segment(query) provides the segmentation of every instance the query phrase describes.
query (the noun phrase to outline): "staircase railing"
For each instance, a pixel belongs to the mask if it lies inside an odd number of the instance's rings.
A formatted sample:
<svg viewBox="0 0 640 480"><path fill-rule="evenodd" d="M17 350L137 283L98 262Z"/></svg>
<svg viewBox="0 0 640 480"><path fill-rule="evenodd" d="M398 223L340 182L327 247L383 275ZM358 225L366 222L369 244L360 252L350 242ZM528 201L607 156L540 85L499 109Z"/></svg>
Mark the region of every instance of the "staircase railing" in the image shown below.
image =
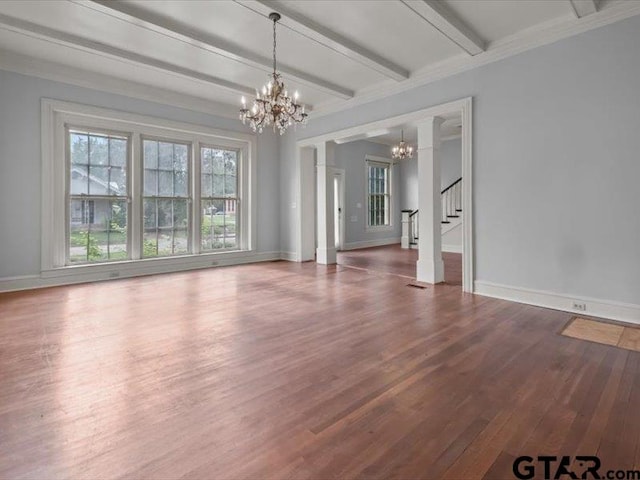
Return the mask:
<svg viewBox="0 0 640 480"><path fill-rule="evenodd" d="M441 192L441 196L442 216L441 223L446 224L450 223L450 218L458 218L460 217L459 213L462 212L462 204L461 200L462 188L462 178L459 178Z"/></svg>
<svg viewBox="0 0 640 480"><path fill-rule="evenodd" d="M419 212L417 208L416 210L409 214L409 246L417 245L419 228Z"/></svg>
<svg viewBox="0 0 640 480"><path fill-rule="evenodd" d="M441 221L442 224L451 224L450 218L459 218L462 211L462 177L461 177L441 191L441 204L442 208ZM401 243L402 248L416 248L418 243L419 221L419 209L413 211L407 210L403 211L403 229Z"/></svg>

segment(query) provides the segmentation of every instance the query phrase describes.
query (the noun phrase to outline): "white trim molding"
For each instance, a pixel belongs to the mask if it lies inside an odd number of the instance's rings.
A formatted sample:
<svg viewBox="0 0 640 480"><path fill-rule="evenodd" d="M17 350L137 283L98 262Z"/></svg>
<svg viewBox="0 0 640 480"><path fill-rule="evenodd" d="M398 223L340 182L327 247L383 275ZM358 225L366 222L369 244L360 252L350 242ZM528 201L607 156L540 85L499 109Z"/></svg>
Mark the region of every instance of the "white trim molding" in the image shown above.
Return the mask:
<svg viewBox="0 0 640 480"><path fill-rule="evenodd" d="M393 237L391 238L369 240L354 242L345 243L343 250L345 251L352 250L383 246L396 244L400 244L400 237Z"/></svg>
<svg viewBox="0 0 640 480"><path fill-rule="evenodd" d="M220 264L246 263L245 259L256 258L257 232L257 143L255 135L213 129L209 127L145 116L74 103L48 99L41 99L42 188L41 279L65 279L62 283L97 280L212 266ZM140 240L131 243L132 260L76 265L66 265L66 174L65 134L67 125L123 131L131 136L130 163L140 166L140 139L144 134L188 142L195 153L190 157L195 176L199 174L199 146L215 145L237 149L240 153L239 171L240 215L240 239L238 250L199 253L199 235L192 235L192 254L172 257L140 258L138 245L141 238L140 226L135 222L131 223L130 238ZM132 199L141 184L139 169L134 168L131 175L128 198ZM196 186L191 190L191 196L195 209L199 204L199 181L195 181ZM138 202L130 200L132 212L136 212ZM273 260L279 258L279 252L268 257ZM197 222L193 222L194 232L198 233ZM57 284L54 280L43 285Z"/></svg>
<svg viewBox="0 0 640 480"><path fill-rule="evenodd" d="M574 295L497 284L485 281L475 281L475 293L479 295L558 310L585 316L597 317L636 324L640 324L640 305L619 302ZM587 307L584 311L573 308L574 302L582 303Z"/></svg>

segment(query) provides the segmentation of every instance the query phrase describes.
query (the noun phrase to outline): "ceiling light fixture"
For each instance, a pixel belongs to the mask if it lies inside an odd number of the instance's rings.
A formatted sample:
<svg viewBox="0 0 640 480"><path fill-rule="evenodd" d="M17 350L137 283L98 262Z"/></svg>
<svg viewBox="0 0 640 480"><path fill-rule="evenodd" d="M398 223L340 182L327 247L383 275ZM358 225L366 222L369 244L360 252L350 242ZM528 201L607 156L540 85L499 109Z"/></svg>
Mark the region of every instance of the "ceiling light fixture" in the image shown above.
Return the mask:
<svg viewBox="0 0 640 480"><path fill-rule="evenodd" d="M401 135L401 140L399 144L392 147L391 151L393 159L399 159L401 160L407 158L412 158L413 154L413 147L408 145L404 142L403 129Z"/></svg>
<svg viewBox="0 0 640 480"><path fill-rule="evenodd" d="M281 18L280 14L273 12L268 16L273 22L273 73L269 75L270 81L260 90L256 90L256 95L251 108L247 108L246 100L244 95L241 100L240 118L243 124L248 123L254 132L262 133L264 127L273 125L273 131L279 130L281 136L289 126L298 124L306 125L308 115L305 111L305 105L298 104L298 92L294 92L294 98L289 97L283 81L276 69L276 24Z"/></svg>

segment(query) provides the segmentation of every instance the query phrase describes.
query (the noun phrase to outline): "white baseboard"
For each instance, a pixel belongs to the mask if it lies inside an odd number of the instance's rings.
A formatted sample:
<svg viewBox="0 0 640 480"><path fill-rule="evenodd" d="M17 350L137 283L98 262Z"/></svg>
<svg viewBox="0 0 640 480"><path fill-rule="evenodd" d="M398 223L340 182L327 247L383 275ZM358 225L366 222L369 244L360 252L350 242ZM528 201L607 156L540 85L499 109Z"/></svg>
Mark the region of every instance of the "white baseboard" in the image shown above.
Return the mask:
<svg viewBox="0 0 640 480"><path fill-rule="evenodd" d="M597 317L631 323L640 324L640 305L624 303L587 297L549 292L517 287L513 287L482 281L474 281L474 293L485 296L559 310L581 315ZM576 301L586 304L586 311L576 310L571 306Z"/></svg>
<svg viewBox="0 0 640 480"><path fill-rule="evenodd" d="M280 259L282 260L296 262L298 261L298 257L296 253L297 252L291 252L284 251L280 252Z"/></svg>
<svg viewBox="0 0 640 480"><path fill-rule="evenodd" d="M395 244L400 244L400 237L394 237L392 238L362 241L358 242L353 242L347 243L343 246L342 250L351 250L381 246Z"/></svg>
<svg viewBox="0 0 640 480"><path fill-rule="evenodd" d="M444 244L440 247L443 252L454 253L462 253L462 245L448 245Z"/></svg>
<svg viewBox="0 0 640 480"><path fill-rule="evenodd" d="M265 252L251 253L243 252L235 256L229 256L217 258L209 258L207 263L195 263L195 260L205 260L200 257L194 257L183 262L143 262L124 265L111 264L113 268L107 271L75 271L68 270L55 275L51 272L46 272L41 275L31 275L0 278L0 292L6 292L81 283L128 278L153 274L168 273L208 268L214 268L218 266L227 266L281 260L281 252Z"/></svg>

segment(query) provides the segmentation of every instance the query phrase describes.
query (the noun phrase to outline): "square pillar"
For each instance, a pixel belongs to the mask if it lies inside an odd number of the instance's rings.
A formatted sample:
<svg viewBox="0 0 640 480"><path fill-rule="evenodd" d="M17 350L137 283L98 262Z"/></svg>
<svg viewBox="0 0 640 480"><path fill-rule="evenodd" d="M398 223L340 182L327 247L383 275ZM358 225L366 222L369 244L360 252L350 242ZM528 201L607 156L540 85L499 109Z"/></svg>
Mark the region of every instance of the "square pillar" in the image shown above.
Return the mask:
<svg viewBox="0 0 640 480"><path fill-rule="evenodd" d="M420 219L418 227L418 240L419 256L416 275L418 281L436 284L444 281L444 266L441 249L441 171L439 149L440 151L440 129L443 119L439 117L432 117L418 124L418 146L417 155L418 177L418 202Z"/></svg>
<svg viewBox="0 0 640 480"><path fill-rule="evenodd" d="M332 141L317 145L317 238L316 261L321 264L337 264L337 258L335 244L334 219L334 200L333 167L335 164L335 145Z"/></svg>

